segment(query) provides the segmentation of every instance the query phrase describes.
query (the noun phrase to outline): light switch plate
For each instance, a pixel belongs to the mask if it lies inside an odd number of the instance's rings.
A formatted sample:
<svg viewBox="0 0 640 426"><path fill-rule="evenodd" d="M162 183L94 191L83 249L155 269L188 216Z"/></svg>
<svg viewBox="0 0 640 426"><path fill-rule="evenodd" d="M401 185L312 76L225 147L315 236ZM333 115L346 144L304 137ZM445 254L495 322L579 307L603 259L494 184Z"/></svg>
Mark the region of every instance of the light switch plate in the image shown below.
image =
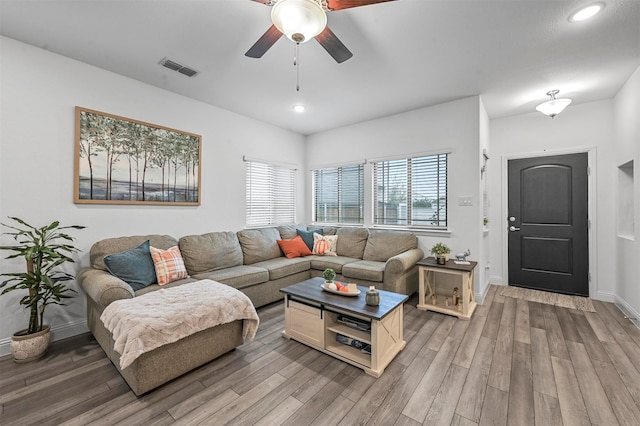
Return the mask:
<svg viewBox="0 0 640 426"><path fill-rule="evenodd" d="M459 197L458 198L458 205L461 206L471 206L473 205L471 196L461 196Z"/></svg>

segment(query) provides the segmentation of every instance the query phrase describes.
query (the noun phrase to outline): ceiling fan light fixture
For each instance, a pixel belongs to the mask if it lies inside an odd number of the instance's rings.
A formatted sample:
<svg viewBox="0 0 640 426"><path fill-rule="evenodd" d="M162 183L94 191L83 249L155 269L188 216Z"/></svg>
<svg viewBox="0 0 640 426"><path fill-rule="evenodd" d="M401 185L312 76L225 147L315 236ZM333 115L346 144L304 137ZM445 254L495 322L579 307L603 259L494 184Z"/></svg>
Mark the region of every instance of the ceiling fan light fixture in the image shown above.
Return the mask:
<svg viewBox="0 0 640 426"><path fill-rule="evenodd" d="M319 34L325 29L327 22L326 12L319 3L314 0L278 0L272 9L271 14L272 21L276 28L284 34L289 39L297 43L303 43L313 38Z"/></svg>
<svg viewBox="0 0 640 426"><path fill-rule="evenodd" d="M548 116L553 119L556 115L563 111L572 101L571 99L556 99L556 96L559 92L559 90L551 90L546 94L552 98L550 100L540 104L536 108L536 110Z"/></svg>

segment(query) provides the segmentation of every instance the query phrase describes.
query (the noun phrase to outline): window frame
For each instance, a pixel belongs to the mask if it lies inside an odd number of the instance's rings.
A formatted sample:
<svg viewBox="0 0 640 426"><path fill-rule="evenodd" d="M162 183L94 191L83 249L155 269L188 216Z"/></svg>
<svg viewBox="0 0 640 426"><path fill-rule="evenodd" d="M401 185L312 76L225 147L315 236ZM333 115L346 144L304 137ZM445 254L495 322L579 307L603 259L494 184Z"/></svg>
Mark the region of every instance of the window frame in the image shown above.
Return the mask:
<svg viewBox="0 0 640 426"><path fill-rule="evenodd" d="M295 225L297 221L297 176L298 170L294 165L278 163L266 160L252 159L244 157L245 167L245 228L254 228L270 227L282 225ZM266 186L266 191L262 194L257 192L258 186ZM287 221L282 221L282 217L288 217ZM260 185L252 185L255 183Z"/></svg>
<svg viewBox="0 0 640 426"><path fill-rule="evenodd" d="M312 209L312 223L319 225L326 225L356 227L363 227L365 223L365 190L365 179L364 162L357 162L331 166L324 166L315 168L311 170L312 194L311 193ZM337 221L319 220L317 208L318 198L318 174L324 171L337 173L337 187L335 192L337 208ZM346 191L345 189L343 177L346 169L350 169L355 167L358 174L358 192L357 196L359 205L358 217L356 221L346 221L344 195Z"/></svg>
<svg viewBox="0 0 640 426"><path fill-rule="evenodd" d="M437 152L414 154L390 158L381 158L370 161L372 168L371 182L372 190L371 215L372 227L377 228L400 229L407 229L426 232L449 232L450 227L449 204L449 165L451 157L451 151L441 151ZM427 183L426 185L436 185L436 200L441 200L439 204L444 203L444 219L435 219L439 222L444 222L444 225L424 225L416 222L421 219L414 219L413 215L415 202L414 195L417 191L418 184L414 182L413 169L417 161L431 158L439 165L442 156L444 156L445 171L444 180L444 189L442 192L442 178L438 173L435 184L431 183ZM406 212L405 219L406 223L393 224L383 222L389 220L389 218L378 218L378 198L379 200L378 169L379 165L384 163L401 162L402 160L406 163L405 183L407 188L403 193L405 200L411 199L411 203L405 202L405 208Z"/></svg>

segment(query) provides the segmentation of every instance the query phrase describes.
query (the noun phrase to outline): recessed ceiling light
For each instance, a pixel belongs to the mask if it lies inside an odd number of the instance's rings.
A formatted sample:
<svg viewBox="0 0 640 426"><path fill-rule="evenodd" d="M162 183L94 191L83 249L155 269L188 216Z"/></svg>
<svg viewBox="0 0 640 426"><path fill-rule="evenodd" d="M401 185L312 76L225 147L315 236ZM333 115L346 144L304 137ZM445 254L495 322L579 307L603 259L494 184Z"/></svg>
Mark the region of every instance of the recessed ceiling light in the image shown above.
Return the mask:
<svg viewBox="0 0 640 426"><path fill-rule="evenodd" d="M299 113L303 113L306 109L307 108L303 105L299 105L294 105L292 109L296 112Z"/></svg>
<svg viewBox="0 0 640 426"><path fill-rule="evenodd" d="M604 3L595 3L580 9L570 15L569 20L571 22L580 22L588 19L594 16L600 12L604 7Z"/></svg>

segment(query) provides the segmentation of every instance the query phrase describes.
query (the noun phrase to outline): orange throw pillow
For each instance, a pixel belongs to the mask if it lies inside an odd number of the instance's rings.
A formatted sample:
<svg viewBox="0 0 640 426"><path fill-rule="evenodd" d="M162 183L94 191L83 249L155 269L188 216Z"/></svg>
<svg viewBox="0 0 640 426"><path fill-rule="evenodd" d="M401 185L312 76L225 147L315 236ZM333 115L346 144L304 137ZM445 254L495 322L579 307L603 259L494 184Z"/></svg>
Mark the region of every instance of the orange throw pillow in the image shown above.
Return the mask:
<svg viewBox="0 0 640 426"><path fill-rule="evenodd" d="M293 258L311 255L312 253L306 244L300 236L294 237L296 238L285 240L277 240L278 245L287 258Z"/></svg>

